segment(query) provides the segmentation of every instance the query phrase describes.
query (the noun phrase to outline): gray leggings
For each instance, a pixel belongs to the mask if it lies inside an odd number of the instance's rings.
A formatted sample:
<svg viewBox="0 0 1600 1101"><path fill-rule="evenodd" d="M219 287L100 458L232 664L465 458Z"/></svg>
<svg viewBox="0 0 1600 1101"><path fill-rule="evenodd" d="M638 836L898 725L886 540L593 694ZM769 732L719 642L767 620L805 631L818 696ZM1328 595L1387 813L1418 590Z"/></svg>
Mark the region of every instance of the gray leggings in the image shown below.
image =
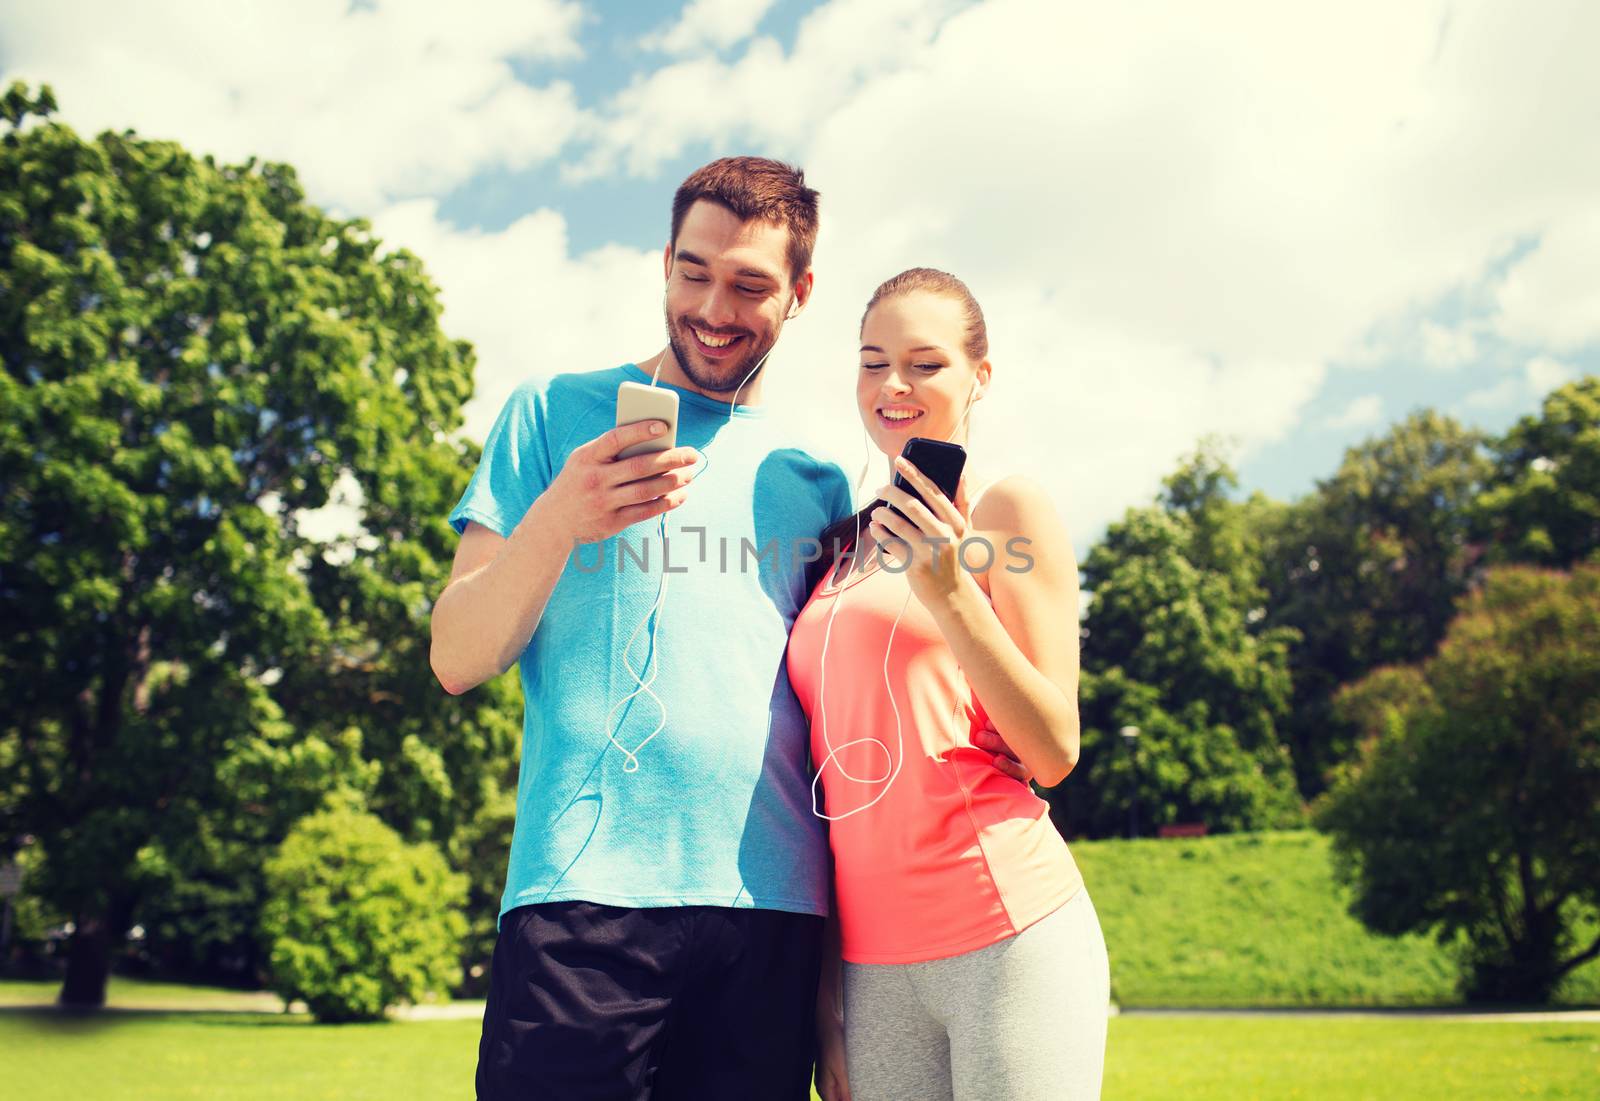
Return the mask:
<svg viewBox="0 0 1600 1101"><path fill-rule="evenodd" d="M1094 906L1085 887L1057 910L1012 938L951 958L908 964L844 964L844 1004L847 1073L854 1101L886 1099L928 1101L1077 1101L1100 1097L1109 1003L1109 964Z"/></svg>

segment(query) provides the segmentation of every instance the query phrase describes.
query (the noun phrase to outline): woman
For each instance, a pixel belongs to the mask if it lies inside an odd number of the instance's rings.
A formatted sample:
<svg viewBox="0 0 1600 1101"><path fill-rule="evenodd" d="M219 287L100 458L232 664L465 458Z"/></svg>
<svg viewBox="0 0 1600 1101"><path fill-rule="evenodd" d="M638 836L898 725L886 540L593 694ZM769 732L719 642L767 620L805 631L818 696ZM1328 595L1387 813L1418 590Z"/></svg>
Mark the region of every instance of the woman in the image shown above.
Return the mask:
<svg viewBox="0 0 1600 1101"><path fill-rule="evenodd" d="M819 992L819 1090L824 1100L1095 1098L1100 1090L1109 988L1108 964L1096 914L1075 865L1032 788L995 767L991 726L1043 784L1059 783L1077 759L1077 567L1070 541L1044 491L1028 477L1012 476L986 482L968 468L952 501L899 456L906 440L918 436L965 444L968 416L993 377L982 312L963 282L945 273L914 268L880 286L862 320L857 402L869 439L930 503L927 507L889 484L878 490L879 504L824 533L823 546L839 548L795 623L788 652L789 676L811 722L818 813L830 820L836 899L829 935L839 955L825 965Z"/></svg>

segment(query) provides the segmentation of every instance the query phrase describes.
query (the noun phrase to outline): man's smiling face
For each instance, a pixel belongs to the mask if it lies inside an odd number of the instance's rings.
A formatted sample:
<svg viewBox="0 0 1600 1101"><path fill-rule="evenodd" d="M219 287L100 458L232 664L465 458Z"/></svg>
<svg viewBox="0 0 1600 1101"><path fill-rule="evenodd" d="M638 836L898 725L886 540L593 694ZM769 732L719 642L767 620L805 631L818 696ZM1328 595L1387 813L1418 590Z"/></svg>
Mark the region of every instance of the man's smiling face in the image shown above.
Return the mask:
<svg viewBox="0 0 1600 1101"><path fill-rule="evenodd" d="M778 223L758 220L743 222L723 205L700 199L686 213L676 240L665 253L666 282L665 313L669 341L680 368L697 387L711 393L729 393L741 386L776 340L792 301L803 306L810 287L809 273L796 284L791 275L788 258L789 229Z"/></svg>

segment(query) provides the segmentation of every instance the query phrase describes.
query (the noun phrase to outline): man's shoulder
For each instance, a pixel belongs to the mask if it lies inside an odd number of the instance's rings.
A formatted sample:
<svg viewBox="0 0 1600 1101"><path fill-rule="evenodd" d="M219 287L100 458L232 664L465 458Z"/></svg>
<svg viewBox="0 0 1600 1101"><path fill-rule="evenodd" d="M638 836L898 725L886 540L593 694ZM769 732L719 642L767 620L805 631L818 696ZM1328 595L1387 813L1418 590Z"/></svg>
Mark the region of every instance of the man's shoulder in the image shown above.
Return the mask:
<svg viewBox="0 0 1600 1101"><path fill-rule="evenodd" d="M789 434L782 434L766 439L764 449L768 460L786 464L796 473L808 479L821 482L836 479L847 480L840 463L824 449L820 449L803 438Z"/></svg>
<svg viewBox="0 0 1600 1101"><path fill-rule="evenodd" d="M791 489L797 481L817 502L830 521L850 512L853 498L850 479L836 455L825 445L819 445L815 437L809 433L786 426L770 436L762 471L772 466L772 473L782 478Z"/></svg>
<svg viewBox="0 0 1600 1101"><path fill-rule="evenodd" d="M518 439L543 438L552 449L576 432L597 427L609 427L613 419L617 385L628 377L622 367L525 376L513 389L500 414L502 421L517 426Z"/></svg>
<svg viewBox="0 0 1600 1101"><path fill-rule="evenodd" d="M616 366L602 369L529 375L513 389L511 400L520 404L541 405L547 408L572 405L589 406L601 398L614 398L618 384L629 377L624 367Z"/></svg>
<svg viewBox="0 0 1600 1101"><path fill-rule="evenodd" d="M815 427L802 422L798 423L788 416L771 418L767 423L765 445L769 453L782 455L797 465L809 469L819 476L825 476L836 472L842 474L844 468L843 453L816 432Z"/></svg>

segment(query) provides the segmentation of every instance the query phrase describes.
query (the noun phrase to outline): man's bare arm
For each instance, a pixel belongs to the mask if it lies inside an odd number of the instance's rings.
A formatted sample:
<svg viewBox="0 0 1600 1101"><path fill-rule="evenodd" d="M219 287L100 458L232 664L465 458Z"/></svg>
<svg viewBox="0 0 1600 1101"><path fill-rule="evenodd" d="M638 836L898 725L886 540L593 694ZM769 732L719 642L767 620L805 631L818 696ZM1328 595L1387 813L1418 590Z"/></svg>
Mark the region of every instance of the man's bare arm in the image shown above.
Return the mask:
<svg viewBox="0 0 1600 1101"><path fill-rule="evenodd" d="M474 521L469 521L458 546L449 582L433 608L430 663L443 688L451 694L460 694L506 670L530 640L572 548L559 531L541 525L540 501L536 501L508 539Z"/></svg>
<svg viewBox="0 0 1600 1101"><path fill-rule="evenodd" d="M539 496L507 538L470 520L458 545L449 582L433 607L430 663L442 686L452 694L460 694L506 670L528 645L575 544L604 541L632 524L678 507L685 498L690 469L699 459L693 448L677 448L618 460L617 453L633 444L650 439L658 420L617 427L576 449L552 484Z"/></svg>

